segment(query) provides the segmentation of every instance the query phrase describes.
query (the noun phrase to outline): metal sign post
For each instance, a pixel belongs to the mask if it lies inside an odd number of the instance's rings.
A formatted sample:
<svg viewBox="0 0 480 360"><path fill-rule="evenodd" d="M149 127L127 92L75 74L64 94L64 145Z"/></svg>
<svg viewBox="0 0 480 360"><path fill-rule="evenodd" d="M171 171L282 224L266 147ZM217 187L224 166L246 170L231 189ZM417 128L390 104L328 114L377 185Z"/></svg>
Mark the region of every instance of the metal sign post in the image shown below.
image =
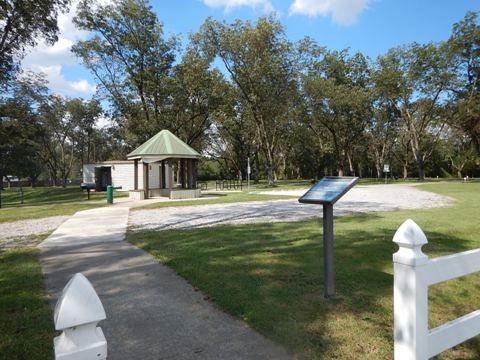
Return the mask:
<svg viewBox="0 0 480 360"><path fill-rule="evenodd" d="M306 193L299 199L300 203L323 204L323 234L324 256L324 296L328 298L333 296L335 292L334 252L333 217L333 204L336 202L358 182L359 177L325 177L316 184Z"/></svg>
<svg viewBox="0 0 480 360"><path fill-rule="evenodd" d="M385 174L385 185L387 182L387 176L390 171L390 165L388 164L384 164L384 168L383 170Z"/></svg>
<svg viewBox="0 0 480 360"><path fill-rule="evenodd" d="M250 188L250 176L251 170L249 156L247 159L247 188L248 192Z"/></svg>

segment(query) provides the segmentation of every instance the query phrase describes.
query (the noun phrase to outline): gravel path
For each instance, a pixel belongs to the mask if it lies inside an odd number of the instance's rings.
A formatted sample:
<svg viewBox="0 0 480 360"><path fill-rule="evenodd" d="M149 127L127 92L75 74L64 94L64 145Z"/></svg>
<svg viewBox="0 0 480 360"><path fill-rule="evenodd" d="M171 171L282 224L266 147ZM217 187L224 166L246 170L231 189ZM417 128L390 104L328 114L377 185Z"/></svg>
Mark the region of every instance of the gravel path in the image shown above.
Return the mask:
<svg viewBox="0 0 480 360"><path fill-rule="evenodd" d="M0 223L0 240L6 240L14 238L16 239L29 237L29 236L37 234L41 234L49 232L55 229L62 223L71 216L55 216L40 219L20 220L20 221Z"/></svg>
<svg viewBox="0 0 480 360"><path fill-rule="evenodd" d="M297 221L322 216L322 205L301 204L295 199L285 200L207 205L165 208L153 210L139 210L130 212L130 225L137 230L147 229L164 230L214 226L224 224L236 224L260 222ZM339 216L355 213L360 213L392 211L403 209L433 208L447 206L453 202L451 198L420 190L415 187L403 185L380 185L378 186L357 186L344 196L334 207L334 215ZM299 196L303 194L305 190L268 192L272 194L281 194Z"/></svg>

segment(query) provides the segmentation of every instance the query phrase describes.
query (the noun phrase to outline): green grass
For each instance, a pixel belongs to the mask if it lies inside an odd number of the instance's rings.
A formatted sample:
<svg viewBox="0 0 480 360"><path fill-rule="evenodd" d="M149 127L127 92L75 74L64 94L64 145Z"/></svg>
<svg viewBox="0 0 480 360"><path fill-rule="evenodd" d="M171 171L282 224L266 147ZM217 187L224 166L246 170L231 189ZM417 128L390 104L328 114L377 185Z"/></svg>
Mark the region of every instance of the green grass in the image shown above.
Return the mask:
<svg viewBox="0 0 480 360"><path fill-rule="evenodd" d="M258 331L294 351L300 359L391 359L393 351L393 273L392 254L397 250L392 238L399 225L407 218L411 218L423 228L430 242L423 250L432 257L480 247L480 183L421 185L423 189L451 196L458 200L451 208L416 210L335 218L335 244L337 297L326 301L323 296L322 232L321 221L310 221L287 223L255 224L175 231L129 233L128 240L156 256L161 262L171 267L192 284L207 294L220 308L245 321ZM480 275L476 274L432 287L430 291L430 327L477 309L480 292ZM443 354L440 359L480 359L480 342L478 337Z"/></svg>
<svg viewBox="0 0 480 360"><path fill-rule="evenodd" d="M286 200L294 197L283 195L269 195L249 194L245 192L217 193L209 193L207 192L202 195L212 196L204 199L175 201L169 202L159 202L132 209L133 211L137 210L152 209L158 208L179 206L204 205L230 203L257 201Z"/></svg>
<svg viewBox="0 0 480 360"><path fill-rule="evenodd" d="M11 360L45 360L53 358L53 346L54 328L52 318L52 312L49 306L40 265L38 259L38 250L34 248L18 248L13 250L0 251L0 359Z"/></svg>
<svg viewBox="0 0 480 360"><path fill-rule="evenodd" d="M52 216L71 215L78 211L90 209L106 205L102 200L106 200L106 196L104 192L98 193L90 192L90 200L87 200L87 193L81 191L78 186L65 188L57 187L33 188L24 188L24 204L20 204L20 192L16 189L6 189L1 191L2 203L2 207L0 210L0 223L29 219L38 219ZM127 196L129 192L122 192L114 191L114 198L119 197Z"/></svg>
<svg viewBox="0 0 480 360"><path fill-rule="evenodd" d="M280 190L290 190L310 188L315 181L312 179L297 179L295 180L277 180L273 186L269 186L267 180L261 180L256 185L252 180L250 183L250 191ZM390 184L398 184L402 183L413 184L420 184L428 182L463 182L457 178L427 178L422 181L415 178L409 178L405 179L401 178L395 180L389 177L387 183ZM381 184L385 183L385 179L383 178L360 178L359 183L360 185ZM216 189L216 181L210 181L207 181L208 187L207 191L211 191ZM246 179L243 183L243 191L247 191ZM479 179L470 179L469 182L479 182Z"/></svg>
<svg viewBox="0 0 480 360"><path fill-rule="evenodd" d="M17 188L10 189L6 188L1 191L2 208L45 205L62 204L78 202L87 202L87 192L82 190L77 186L69 186L65 188L61 187L49 187L27 188L23 188L24 199L24 203L21 205L21 191ZM90 201L106 200L106 192L101 192L97 193L92 191L90 194ZM114 191L114 197L119 197L128 196L128 192L124 192Z"/></svg>

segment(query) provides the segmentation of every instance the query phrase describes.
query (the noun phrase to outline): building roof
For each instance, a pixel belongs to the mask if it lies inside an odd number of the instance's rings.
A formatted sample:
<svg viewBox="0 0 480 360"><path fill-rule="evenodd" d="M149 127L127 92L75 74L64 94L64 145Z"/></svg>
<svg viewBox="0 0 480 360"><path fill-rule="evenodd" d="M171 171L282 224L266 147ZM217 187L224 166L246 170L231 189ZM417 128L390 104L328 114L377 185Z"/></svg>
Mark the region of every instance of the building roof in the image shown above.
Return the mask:
<svg viewBox="0 0 480 360"><path fill-rule="evenodd" d="M141 145L136 149L127 155L127 159L133 159L147 157L172 158L201 158L200 154L168 130L162 130L154 136Z"/></svg>

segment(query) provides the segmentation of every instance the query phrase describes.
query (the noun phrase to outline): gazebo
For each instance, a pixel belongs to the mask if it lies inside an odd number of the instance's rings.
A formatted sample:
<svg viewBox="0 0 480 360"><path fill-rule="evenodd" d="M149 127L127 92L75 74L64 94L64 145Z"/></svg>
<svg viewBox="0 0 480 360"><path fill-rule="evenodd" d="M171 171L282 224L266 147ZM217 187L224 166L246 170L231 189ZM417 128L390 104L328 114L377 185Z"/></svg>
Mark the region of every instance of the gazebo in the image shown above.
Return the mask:
<svg viewBox="0 0 480 360"><path fill-rule="evenodd" d="M197 189L196 182L197 175L196 171L198 160L201 156L198 152L193 149L168 130L162 130L157 134L126 156L127 158L134 161L134 190L130 190L130 197L137 199L147 199L151 197L164 196L174 199L195 198L201 196L201 190ZM139 161L143 166L143 189L138 189L138 180L139 176L138 169ZM157 175L153 180L149 174L153 167ZM151 179L156 184L150 184ZM159 168L157 173L156 169L157 164Z"/></svg>

